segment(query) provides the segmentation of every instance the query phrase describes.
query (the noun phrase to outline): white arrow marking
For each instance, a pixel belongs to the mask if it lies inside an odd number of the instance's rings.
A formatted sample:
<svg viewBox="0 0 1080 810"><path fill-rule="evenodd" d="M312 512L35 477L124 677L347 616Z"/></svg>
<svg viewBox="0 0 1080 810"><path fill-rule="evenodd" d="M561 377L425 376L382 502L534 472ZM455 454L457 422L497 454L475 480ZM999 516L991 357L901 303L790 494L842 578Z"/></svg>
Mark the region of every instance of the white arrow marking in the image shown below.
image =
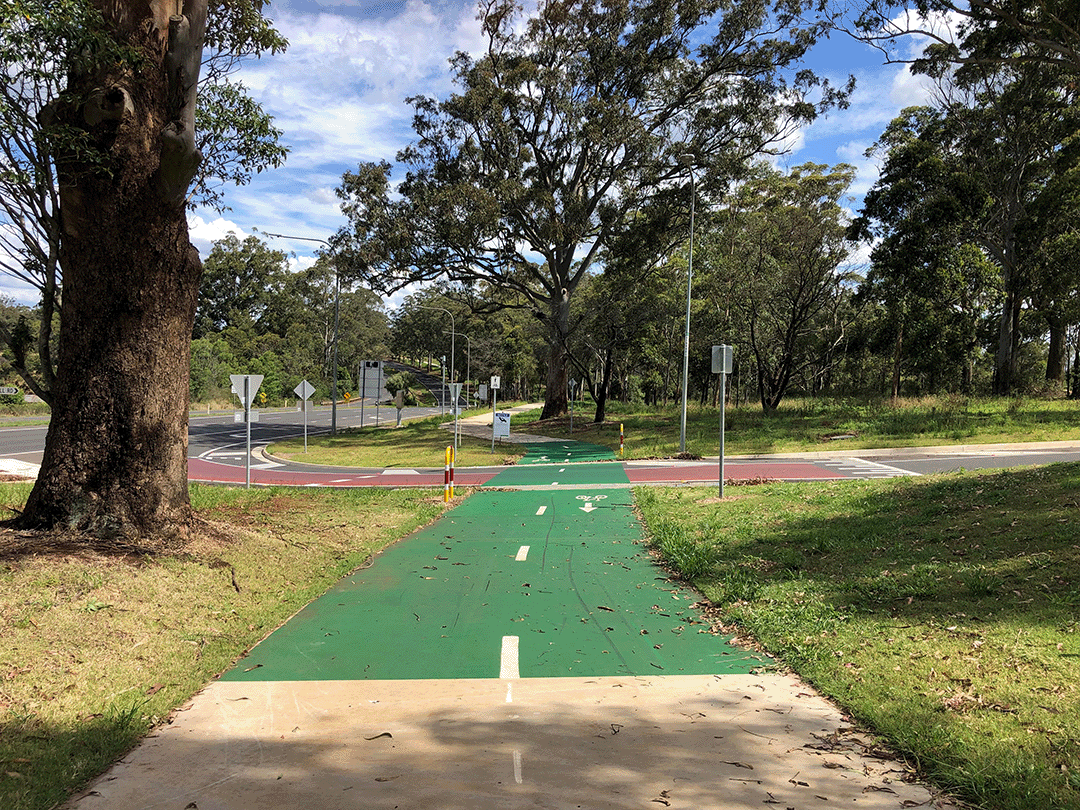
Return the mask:
<svg viewBox="0 0 1080 810"><path fill-rule="evenodd" d="M596 508L591 502L587 502L585 506L578 508L587 513L591 513Z"/></svg>

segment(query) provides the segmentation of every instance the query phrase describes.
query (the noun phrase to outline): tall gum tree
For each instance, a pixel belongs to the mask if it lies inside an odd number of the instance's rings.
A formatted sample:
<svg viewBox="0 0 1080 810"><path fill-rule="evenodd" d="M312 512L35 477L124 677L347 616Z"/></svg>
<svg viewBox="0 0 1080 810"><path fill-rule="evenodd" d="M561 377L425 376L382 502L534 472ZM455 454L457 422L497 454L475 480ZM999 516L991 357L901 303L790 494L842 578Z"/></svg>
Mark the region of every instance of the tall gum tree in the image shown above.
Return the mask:
<svg viewBox="0 0 1080 810"><path fill-rule="evenodd" d="M489 285L518 293L546 327L549 355L544 418L566 412L571 302L584 276L598 267L603 250L654 207L655 199L677 189L684 208L688 207L691 170L719 186L741 173L750 157L778 148L785 135L843 97L797 65L824 27L800 19L812 2L747 0L541 0L533 18L521 20L521 8L511 0L486 0L478 12L487 44L479 56L458 53L451 66L459 91L445 100L413 98L415 142L397 156L408 172L392 198L389 164L364 164L346 175L338 192L351 225L339 235L340 251L355 253L351 265L365 267L366 280L385 291L439 278L478 288Z"/></svg>
<svg viewBox="0 0 1080 810"><path fill-rule="evenodd" d="M128 57L71 63L65 96L45 109L51 126L76 135L59 142L54 153L61 223L60 258L64 287L53 408L40 475L16 525L23 528L66 528L105 538L146 538L183 531L192 520L187 485L187 394L191 332L201 271L198 253L189 243L184 200L201 158L194 136L195 103L207 13L207 0L92 0L111 39L128 49Z"/></svg>

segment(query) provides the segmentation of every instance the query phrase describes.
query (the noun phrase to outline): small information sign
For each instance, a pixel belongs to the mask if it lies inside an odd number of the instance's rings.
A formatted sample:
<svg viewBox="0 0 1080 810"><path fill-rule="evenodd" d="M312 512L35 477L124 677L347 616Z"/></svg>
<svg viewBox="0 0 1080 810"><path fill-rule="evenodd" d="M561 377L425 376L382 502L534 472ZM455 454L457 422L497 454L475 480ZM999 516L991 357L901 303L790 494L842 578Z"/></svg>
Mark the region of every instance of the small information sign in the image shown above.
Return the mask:
<svg viewBox="0 0 1080 810"><path fill-rule="evenodd" d="M509 438L510 434L510 426L511 414L508 412L497 412L494 414L493 431L493 438Z"/></svg>

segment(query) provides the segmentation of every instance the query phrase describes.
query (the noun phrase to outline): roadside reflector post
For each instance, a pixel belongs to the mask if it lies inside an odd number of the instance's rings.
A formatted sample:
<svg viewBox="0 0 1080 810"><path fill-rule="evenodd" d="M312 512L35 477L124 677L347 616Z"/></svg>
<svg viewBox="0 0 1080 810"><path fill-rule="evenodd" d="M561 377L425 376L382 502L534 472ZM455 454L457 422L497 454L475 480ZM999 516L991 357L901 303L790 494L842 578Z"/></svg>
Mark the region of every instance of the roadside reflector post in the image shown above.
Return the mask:
<svg viewBox="0 0 1080 810"><path fill-rule="evenodd" d="M445 451L444 472L444 503L449 503L453 496L453 473L454 451L453 446L447 446Z"/></svg>

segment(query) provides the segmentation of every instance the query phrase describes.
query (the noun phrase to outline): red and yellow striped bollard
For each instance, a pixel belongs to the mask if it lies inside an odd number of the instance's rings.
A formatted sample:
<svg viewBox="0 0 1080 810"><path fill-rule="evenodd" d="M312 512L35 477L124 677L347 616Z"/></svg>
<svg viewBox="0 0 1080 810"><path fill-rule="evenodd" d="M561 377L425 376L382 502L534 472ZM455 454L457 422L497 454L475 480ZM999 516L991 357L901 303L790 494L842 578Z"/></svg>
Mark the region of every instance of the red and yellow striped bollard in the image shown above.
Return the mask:
<svg viewBox="0 0 1080 810"><path fill-rule="evenodd" d="M444 503L448 503L454 498L454 465L455 455L453 446L447 446L445 453L444 476Z"/></svg>

